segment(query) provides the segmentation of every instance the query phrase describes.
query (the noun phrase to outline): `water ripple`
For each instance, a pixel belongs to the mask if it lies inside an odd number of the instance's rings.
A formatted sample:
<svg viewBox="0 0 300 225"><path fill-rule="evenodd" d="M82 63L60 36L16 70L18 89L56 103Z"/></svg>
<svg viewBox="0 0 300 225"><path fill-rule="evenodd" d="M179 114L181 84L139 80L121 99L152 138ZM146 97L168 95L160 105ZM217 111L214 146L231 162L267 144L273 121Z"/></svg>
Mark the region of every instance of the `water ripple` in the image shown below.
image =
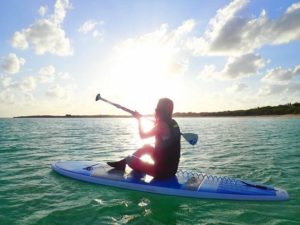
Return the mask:
<svg viewBox="0 0 300 225"><path fill-rule="evenodd" d="M285 188L289 191L291 200L281 203L259 202L244 202L191 199L166 196L130 191L84 183L63 177L51 171L50 164L59 160L87 160L106 161L110 159L118 159L131 153L143 144L138 138L137 125L132 119L0 119L0 167L1 171L0 182L0 224L90 224L251 224L299 224L300 200L299 176L300 170L300 119L247 117L249 118L182 118L177 120L183 132L193 132L199 134L199 145L191 146L182 140L182 153L180 167L185 169L264 182Z"/></svg>

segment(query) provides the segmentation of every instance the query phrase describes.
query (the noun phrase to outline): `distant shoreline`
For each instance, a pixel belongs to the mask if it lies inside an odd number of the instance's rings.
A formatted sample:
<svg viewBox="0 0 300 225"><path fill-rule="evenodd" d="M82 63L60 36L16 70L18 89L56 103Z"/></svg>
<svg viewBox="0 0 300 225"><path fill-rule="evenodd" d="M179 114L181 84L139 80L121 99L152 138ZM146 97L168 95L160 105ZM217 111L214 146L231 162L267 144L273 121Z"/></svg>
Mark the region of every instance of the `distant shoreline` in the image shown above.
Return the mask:
<svg viewBox="0 0 300 225"><path fill-rule="evenodd" d="M180 118L189 117L187 118L196 117L237 117L270 116L300 117L300 103L296 103L292 104L290 103L288 104L275 106L271 106L259 107L246 110L223 111L217 112L199 112L201 113L193 112L177 112L172 115L175 117ZM63 116L61 115L43 115L21 116L17 116L12 118L129 118L133 116L129 115L75 115L67 114ZM152 115L146 115L148 117Z"/></svg>
<svg viewBox="0 0 300 225"><path fill-rule="evenodd" d="M289 118L300 118L300 114L285 114L281 115L255 115L235 116L231 115L223 116L213 116L209 115L203 116L188 116L186 115L184 116L176 115L172 117L176 118L223 118L238 118L257 117L262 117L260 118L267 117ZM84 115L64 116L60 116L42 115L39 115L35 116L22 116L12 117L17 119L20 118L62 118L66 119L79 118L132 118L132 116L120 115ZM154 117L149 115L145 117ZM6 118L0 118L3 119L8 119Z"/></svg>
<svg viewBox="0 0 300 225"><path fill-rule="evenodd" d="M66 116L58 115L33 115L29 116L17 116L12 118L130 118L133 116L119 115L64 115Z"/></svg>

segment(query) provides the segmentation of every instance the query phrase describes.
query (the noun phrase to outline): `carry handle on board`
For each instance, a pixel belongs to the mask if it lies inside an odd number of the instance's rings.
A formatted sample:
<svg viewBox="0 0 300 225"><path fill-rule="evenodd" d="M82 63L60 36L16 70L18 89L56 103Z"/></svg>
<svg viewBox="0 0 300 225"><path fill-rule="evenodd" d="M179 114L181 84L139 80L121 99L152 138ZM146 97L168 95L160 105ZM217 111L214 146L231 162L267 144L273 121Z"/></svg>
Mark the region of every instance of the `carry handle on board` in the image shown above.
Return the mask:
<svg viewBox="0 0 300 225"><path fill-rule="evenodd" d="M99 93L96 96L96 101L102 100L103 101L127 112L134 116L135 114L136 116L136 111L134 111L125 107L115 103L103 98ZM197 143L198 139L198 135L193 133L181 133L181 134L186 141L192 145L195 145ZM140 116L142 116L141 114Z"/></svg>

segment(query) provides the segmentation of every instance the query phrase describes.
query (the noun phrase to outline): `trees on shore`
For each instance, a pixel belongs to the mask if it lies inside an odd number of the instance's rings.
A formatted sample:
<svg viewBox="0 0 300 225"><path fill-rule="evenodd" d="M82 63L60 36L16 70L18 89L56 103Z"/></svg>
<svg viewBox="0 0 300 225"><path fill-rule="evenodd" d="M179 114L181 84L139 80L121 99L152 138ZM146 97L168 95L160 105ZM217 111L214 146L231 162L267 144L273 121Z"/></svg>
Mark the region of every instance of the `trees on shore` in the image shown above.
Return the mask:
<svg viewBox="0 0 300 225"><path fill-rule="evenodd" d="M205 112L197 113L193 112L183 113L175 113L174 116L181 117L195 117L216 116L254 116L273 115L277 115L296 114L300 114L300 103L296 103L292 104L290 103L288 104L275 106L271 106L259 107L246 110L225 111L217 112Z"/></svg>

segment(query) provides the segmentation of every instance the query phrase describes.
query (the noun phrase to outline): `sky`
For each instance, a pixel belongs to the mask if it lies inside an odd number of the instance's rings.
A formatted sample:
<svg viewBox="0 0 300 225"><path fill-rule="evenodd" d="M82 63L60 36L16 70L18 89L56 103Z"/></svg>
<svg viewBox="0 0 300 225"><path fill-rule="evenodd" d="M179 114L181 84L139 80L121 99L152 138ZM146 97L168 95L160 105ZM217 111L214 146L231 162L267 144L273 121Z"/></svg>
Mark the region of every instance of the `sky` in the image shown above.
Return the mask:
<svg viewBox="0 0 300 225"><path fill-rule="evenodd" d="M152 114L159 98L166 97L173 99L175 112L205 112L246 109L262 106L300 102L300 1L262 0L258 1L242 0L213 0L209 1L189 0L113 0L109 1L75 0L2 0L0 6L0 117L10 117L24 115L78 115L123 114L125 113L103 102L95 102L95 97L99 92L102 97L144 114Z"/></svg>

